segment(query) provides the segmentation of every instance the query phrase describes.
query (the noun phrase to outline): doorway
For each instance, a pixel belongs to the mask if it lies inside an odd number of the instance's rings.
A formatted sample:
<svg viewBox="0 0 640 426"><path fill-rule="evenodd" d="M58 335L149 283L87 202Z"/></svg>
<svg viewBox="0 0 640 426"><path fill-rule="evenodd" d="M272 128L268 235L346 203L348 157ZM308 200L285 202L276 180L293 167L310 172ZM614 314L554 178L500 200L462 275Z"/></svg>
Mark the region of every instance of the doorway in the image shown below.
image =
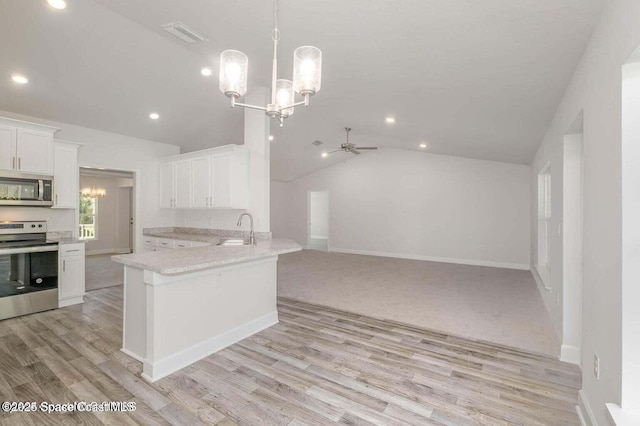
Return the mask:
<svg viewBox="0 0 640 426"><path fill-rule="evenodd" d="M127 254L133 252L134 242L133 224L135 215L133 202L134 198L135 174L131 172L81 167L80 176L79 235L81 239L86 241L86 287L87 291L123 284L123 268L110 260L111 256L115 254Z"/></svg>
<svg viewBox="0 0 640 426"><path fill-rule="evenodd" d="M563 147L563 246L563 284L562 299L563 333L561 352L561 360L581 366L582 361L581 353L582 343L582 312L583 260L583 116L581 112L569 128L564 136Z"/></svg>
<svg viewBox="0 0 640 426"><path fill-rule="evenodd" d="M329 191L308 191L308 209L307 222L308 226L307 233L308 238L307 247L312 250L328 251L329 247Z"/></svg>

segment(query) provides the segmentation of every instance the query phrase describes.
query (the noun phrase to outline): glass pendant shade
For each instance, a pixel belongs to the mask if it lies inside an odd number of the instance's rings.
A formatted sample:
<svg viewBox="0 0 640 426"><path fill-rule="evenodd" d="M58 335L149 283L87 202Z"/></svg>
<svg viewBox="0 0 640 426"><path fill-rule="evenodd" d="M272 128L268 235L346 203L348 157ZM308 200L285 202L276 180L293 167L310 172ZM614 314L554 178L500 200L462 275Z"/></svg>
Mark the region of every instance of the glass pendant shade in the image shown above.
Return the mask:
<svg viewBox="0 0 640 426"><path fill-rule="evenodd" d="M281 79L276 80L276 102L279 107L284 107L293 104L295 99L295 93L293 89L293 83L291 80ZM294 111L293 107L285 109L281 111L284 116L289 116L293 115Z"/></svg>
<svg viewBox="0 0 640 426"><path fill-rule="evenodd" d="M248 61L248 57L242 52L235 50L226 50L221 53L220 58L219 87L220 91L228 97L233 97L237 98L242 96L246 93L247 89Z"/></svg>
<svg viewBox="0 0 640 426"><path fill-rule="evenodd" d="M321 50L313 46L302 46L297 48L294 52L293 86L295 91L303 95L307 94L312 95L318 92L321 87L321 77L322 55Z"/></svg>

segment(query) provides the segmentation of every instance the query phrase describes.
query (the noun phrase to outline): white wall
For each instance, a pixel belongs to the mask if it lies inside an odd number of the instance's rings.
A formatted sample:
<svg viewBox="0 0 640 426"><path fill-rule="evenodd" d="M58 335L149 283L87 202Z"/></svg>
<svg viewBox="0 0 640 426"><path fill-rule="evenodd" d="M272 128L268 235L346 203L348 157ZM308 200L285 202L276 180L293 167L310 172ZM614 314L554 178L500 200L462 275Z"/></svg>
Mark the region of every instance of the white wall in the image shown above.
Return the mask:
<svg viewBox="0 0 640 426"><path fill-rule="evenodd" d="M530 207L529 166L391 149L381 149L319 171L288 183L272 183L272 219L274 236L291 238L304 245L307 240L307 191L329 190L330 194L330 207L329 230L330 250L364 252L404 257L521 268L529 269Z"/></svg>
<svg viewBox="0 0 640 426"><path fill-rule="evenodd" d="M270 147L268 138L270 133L270 118L262 111L237 107L237 114L244 114L244 145L250 150L249 199L249 206L247 211L253 215L255 232L270 232L271 228L270 219ZM245 210L177 210L176 215L176 225L200 228L228 229L233 230L242 229L249 230L249 221L245 220L241 229L236 225L239 215ZM256 105L265 105L268 99L266 89L260 88L248 93L244 102Z"/></svg>
<svg viewBox="0 0 640 426"><path fill-rule="evenodd" d="M621 273L622 224L621 195L621 68L629 55L640 43L640 2L633 0L612 0L607 2L602 17L568 86L534 161L531 179L531 188L536 189L536 174L541 166L550 161L555 172L552 189L554 206L562 206L563 180L561 174L562 167L563 137L576 117L584 110L583 164L584 168L583 217L584 222L583 319L582 347L583 385L582 398L591 409L597 422L603 426L610 423L604 407L607 402L620 402L621 398ZM541 291L544 300L555 321L561 321L560 306L556 306L555 293L562 291L562 237L557 235L551 242L551 259L555 267L552 273L551 285L554 290L553 294ZM596 379L592 371L594 353L600 357L600 380ZM532 253L536 252L537 222L532 220ZM558 225L563 212L555 210L553 224ZM532 198L532 215L536 210L535 191Z"/></svg>
<svg viewBox="0 0 640 426"><path fill-rule="evenodd" d="M328 237L329 225L328 221L329 209L329 194L325 191L314 191L309 194L310 199L309 200L310 230L311 238Z"/></svg>
<svg viewBox="0 0 640 426"><path fill-rule="evenodd" d="M79 165L99 167L116 170L136 171L136 208L137 220L135 227L136 235L141 236L143 227L174 226L174 211L159 208L159 187L158 183L159 159L179 153L180 147L98 130L13 113L0 110L0 116L45 124L61 128L56 134L56 138L84 144L79 150ZM0 208L0 220L30 220L47 219L49 231L75 231L75 210L59 210L47 208ZM141 250L141 238L137 238L136 245L138 250Z"/></svg>

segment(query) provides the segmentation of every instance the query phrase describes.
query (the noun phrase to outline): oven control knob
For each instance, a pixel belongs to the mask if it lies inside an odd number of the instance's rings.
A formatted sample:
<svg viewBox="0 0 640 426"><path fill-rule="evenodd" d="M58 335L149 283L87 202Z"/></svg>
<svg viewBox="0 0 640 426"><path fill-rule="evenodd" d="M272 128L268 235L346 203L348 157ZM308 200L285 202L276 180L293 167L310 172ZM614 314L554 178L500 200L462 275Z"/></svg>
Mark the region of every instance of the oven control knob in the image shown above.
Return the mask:
<svg viewBox="0 0 640 426"><path fill-rule="evenodd" d="M31 226L32 228L36 228L34 227L37 225L33 224Z"/></svg>
<svg viewBox="0 0 640 426"><path fill-rule="evenodd" d="M38 228L42 228L42 226L44 225L40 224L39 223Z"/></svg>
<svg viewBox="0 0 640 426"><path fill-rule="evenodd" d="M36 281L37 284L41 284L43 281L43 279L41 278L37 278Z"/></svg>

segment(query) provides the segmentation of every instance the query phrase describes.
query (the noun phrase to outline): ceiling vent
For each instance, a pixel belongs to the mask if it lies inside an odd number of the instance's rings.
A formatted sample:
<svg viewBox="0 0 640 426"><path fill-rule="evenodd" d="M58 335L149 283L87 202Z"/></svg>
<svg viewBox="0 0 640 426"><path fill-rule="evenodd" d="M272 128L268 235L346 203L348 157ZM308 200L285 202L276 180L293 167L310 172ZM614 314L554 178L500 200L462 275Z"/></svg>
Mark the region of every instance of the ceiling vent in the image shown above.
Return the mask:
<svg viewBox="0 0 640 426"><path fill-rule="evenodd" d="M162 25L163 29L181 40L188 43L195 43L209 41L207 39L180 22L174 22Z"/></svg>
<svg viewBox="0 0 640 426"><path fill-rule="evenodd" d="M314 140L316 141L312 142L312 145L317 146L319 146L323 144L323 142L319 140Z"/></svg>

